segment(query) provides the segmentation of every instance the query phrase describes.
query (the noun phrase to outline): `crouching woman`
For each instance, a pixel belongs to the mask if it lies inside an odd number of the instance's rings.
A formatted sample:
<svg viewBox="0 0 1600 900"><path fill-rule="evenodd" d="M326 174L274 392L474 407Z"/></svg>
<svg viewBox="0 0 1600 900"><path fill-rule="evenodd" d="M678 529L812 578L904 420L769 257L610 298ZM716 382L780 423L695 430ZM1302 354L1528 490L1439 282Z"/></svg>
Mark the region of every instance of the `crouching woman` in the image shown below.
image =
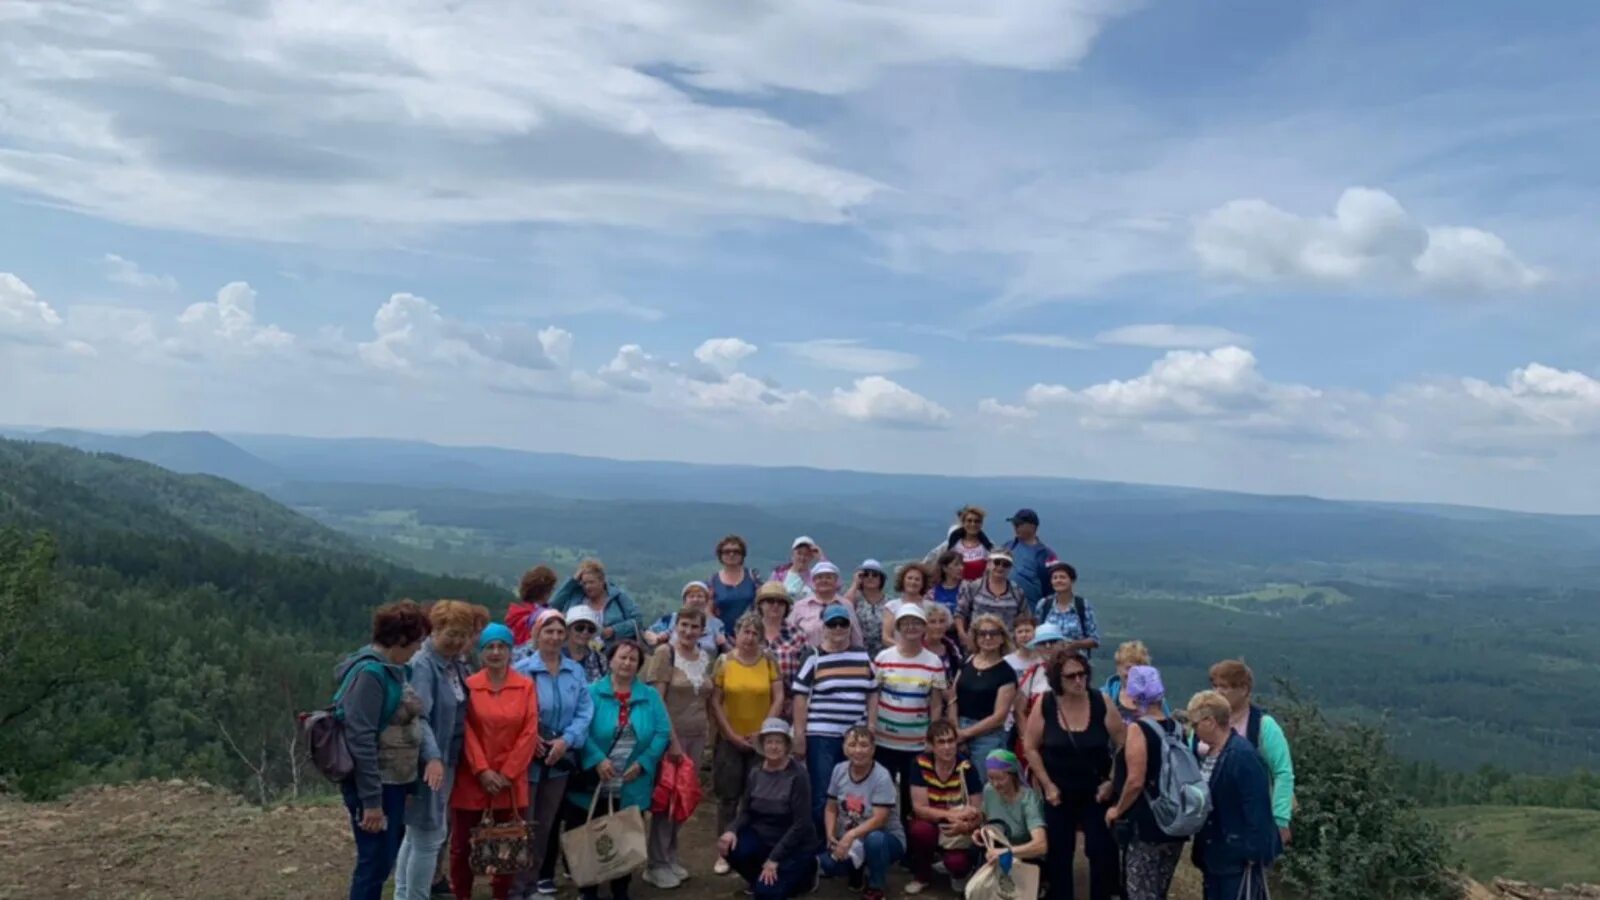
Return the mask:
<svg viewBox="0 0 1600 900"><path fill-rule="evenodd" d="M806 812L810 807L810 787L806 768L792 757L792 730L781 718L767 718L757 735L762 761L750 771L736 817L730 829L720 836L719 852L746 881L755 900L785 900L812 891L817 885L814 824Z"/></svg>

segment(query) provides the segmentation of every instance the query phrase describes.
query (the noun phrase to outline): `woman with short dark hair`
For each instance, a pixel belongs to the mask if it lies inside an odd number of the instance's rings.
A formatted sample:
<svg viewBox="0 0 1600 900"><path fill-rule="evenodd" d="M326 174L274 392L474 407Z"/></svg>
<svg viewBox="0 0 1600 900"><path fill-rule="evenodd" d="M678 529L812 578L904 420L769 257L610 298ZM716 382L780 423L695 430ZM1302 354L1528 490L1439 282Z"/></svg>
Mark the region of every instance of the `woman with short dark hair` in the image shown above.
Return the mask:
<svg viewBox="0 0 1600 900"><path fill-rule="evenodd" d="M435 746L424 761L423 702L409 683L407 667L429 633L432 625L420 605L406 599L379 607L373 615L371 643L347 657L334 670L340 686L333 701L343 720L344 737L355 768L340 788L353 827L357 857L349 889L350 900L378 900L395 863L405 834L406 803L414 788L423 761L422 775L432 791L441 788L445 767Z"/></svg>
<svg viewBox="0 0 1600 900"><path fill-rule="evenodd" d="M711 612L730 628L754 606L757 591L763 582L756 570L747 565L748 549L745 539L736 534L729 534L720 540L715 548L719 569L707 582L711 591Z"/></svg>
<svg viewBox="0 0 1600 900"><path fill-rule="evenodd" d="M558 575L547 565L539 565L527 570L520 579L517 594L517 600L511 603L505 617L505 624L512 629L514 642L513 649L513 664L517 664L536 651L531 627L534 620L543 609L547 608L558 581Z"/></svg>

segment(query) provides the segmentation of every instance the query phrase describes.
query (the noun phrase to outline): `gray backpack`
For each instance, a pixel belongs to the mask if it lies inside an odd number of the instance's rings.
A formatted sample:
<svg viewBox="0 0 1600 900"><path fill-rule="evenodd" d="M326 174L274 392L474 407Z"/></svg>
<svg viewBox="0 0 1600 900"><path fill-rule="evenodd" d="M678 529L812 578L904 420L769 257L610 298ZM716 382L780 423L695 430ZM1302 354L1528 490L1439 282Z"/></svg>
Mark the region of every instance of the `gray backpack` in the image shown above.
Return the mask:
<svg viewBox="0 0 1600 900"><path fill-rule="evenodd" d="M1151 725L1146 736L1152 731L1159 737L1161 765L1159 784L1144 787L1155 822L1162 831L1171 837L1191 837L1202 829L1212 808L1211 794L1208 782L1195 755L1174 731L1169 733L1157 720L1146 717L1138 721Z"/></svg>

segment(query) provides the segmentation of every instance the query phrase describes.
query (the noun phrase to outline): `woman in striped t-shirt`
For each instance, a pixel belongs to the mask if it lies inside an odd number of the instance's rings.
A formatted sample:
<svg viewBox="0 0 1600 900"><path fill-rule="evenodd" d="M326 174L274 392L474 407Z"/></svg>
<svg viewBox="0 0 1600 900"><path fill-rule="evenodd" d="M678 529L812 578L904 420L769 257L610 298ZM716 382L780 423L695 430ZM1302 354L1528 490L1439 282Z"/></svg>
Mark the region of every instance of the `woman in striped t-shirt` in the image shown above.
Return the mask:
<svg viewBox="0 0 1600 900"><path fill-rule="evenodd" d="M825 836L822 827L829 785L835 766L844 761L844 734L851 727L871 720L877 708L878 688L871 658L863 647L851 644L851 629L854 624L846 607L836 603L823 610L824 633L820 649L804 661L792 686L794 718L794 753L807 764L811 787L812 814L819 834Z"/></svg>
<svg viewBox="0 0 1600 900"><path fill-rule="evenodd" d="M927 615L922 605L904 602L896 611L897 644L881 651L875 660L879 693L876 715L870 723L877 737L876 760L895 776L901 787L901 808L909 808L909 778L916 756L926 749L926 733L931 722L946 719L953 706L948 701L948 682L944 665L938 657L923 646Z"/></svg>

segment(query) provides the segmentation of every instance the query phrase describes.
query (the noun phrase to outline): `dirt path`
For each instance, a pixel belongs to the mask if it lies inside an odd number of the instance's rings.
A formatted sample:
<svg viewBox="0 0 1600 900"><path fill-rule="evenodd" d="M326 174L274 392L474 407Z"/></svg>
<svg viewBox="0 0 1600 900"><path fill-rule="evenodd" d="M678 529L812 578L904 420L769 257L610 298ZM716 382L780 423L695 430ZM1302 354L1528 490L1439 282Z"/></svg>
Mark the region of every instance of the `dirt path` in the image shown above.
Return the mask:
<svg viewBox="0 0 1600 900"><path fill-rule="evenodd" d="M263 810L209 786L178 782L149 782L88 790L53 804L0 803L0 900L270 900L339 898L345 894L353 852L342 806L286 806ZM708 814L693 818L682 838L686 864L695 875L679 891L661 891L636 880L633 896L641 900L742 897L740 880L710 875L716 837ZM1198 875L1184 866L1171 900L1199 900ZM817 900L845 900L854 896L841 881L825 881ZM898 899L908 875L897 866L891 874L889 896ZM922 896L948 900L954 896L943 883ZM1088 896L1081 864L1078 897ZM564 886L562 900L575 899L576 891ZM488 898L487 885L482 885L476 897Z"/></svg>

